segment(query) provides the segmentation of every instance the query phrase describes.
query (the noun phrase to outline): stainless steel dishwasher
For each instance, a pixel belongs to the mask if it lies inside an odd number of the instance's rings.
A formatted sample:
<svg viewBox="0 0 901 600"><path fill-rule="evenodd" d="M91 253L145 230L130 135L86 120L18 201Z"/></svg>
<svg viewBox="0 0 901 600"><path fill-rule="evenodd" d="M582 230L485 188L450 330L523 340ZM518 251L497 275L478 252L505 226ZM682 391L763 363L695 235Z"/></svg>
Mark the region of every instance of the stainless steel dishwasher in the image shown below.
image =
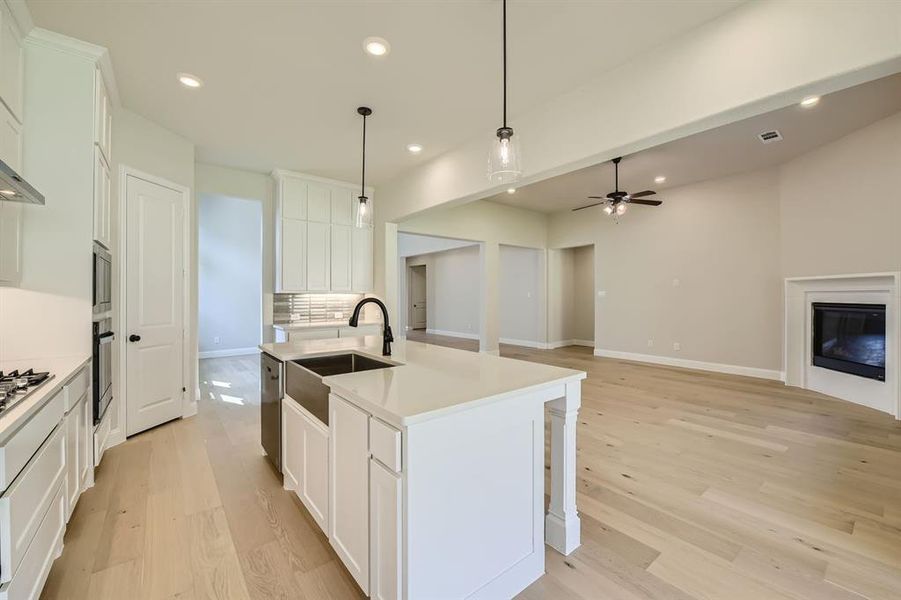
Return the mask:
<svg viewBox="0 0 901 600"><path fill-rule="evenodd" d="M261 353L261 444L268 458L279 473L281 473L281 400L284 395L283 368L283 362L265 353Z"/></svg>

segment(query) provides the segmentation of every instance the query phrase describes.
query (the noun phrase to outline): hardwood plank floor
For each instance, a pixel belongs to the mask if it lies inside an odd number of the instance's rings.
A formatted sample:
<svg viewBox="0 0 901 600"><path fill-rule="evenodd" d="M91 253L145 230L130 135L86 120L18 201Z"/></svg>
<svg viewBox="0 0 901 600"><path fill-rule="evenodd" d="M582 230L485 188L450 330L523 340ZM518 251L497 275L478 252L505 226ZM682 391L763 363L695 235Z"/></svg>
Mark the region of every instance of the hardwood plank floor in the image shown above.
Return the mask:
<svg viewBox="0 0 901 600"><path fill-rule="evenodd" d="M522 599L768 599L896 599L901 597L901 425L885 414L773 382L593 357L588 348L572 347L549 351L501 346L503 356L587 370L578 435L579 501L584 544L568 558L547 550L547 574L521 594ZM262 598L339 599L362 596L301 503L282 487L259 449L257 357L207 359L201 362L202 395L197 416L149 430L108 451L96 475L97 485L82 496L67 530L63 555L54 564L42 598ZM411 332L410 338L475 351L479 342Z"/></svg>

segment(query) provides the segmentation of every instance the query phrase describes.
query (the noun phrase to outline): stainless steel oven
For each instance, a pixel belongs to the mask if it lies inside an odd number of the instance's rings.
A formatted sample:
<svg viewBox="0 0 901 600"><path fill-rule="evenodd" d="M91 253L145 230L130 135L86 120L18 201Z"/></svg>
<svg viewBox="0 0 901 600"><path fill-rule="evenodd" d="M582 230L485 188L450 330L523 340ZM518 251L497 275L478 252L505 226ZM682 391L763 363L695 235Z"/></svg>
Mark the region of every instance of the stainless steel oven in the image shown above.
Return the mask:
<svg viewBox="0 0 901 600"><path fill-rule="evenodd" d="M99 243L94 241L93 250L93 314L101 314L111 310L111 290L112 262L110 252Z"/></svg>
<svg viewBox="0 0 901 600"><path fill-rule="evenodd" d="M93 360L92 364L93 372L93 414L94 424L99 423L112 399L112 358L114 334L111 330L111 317L93 322Z"/></svg>

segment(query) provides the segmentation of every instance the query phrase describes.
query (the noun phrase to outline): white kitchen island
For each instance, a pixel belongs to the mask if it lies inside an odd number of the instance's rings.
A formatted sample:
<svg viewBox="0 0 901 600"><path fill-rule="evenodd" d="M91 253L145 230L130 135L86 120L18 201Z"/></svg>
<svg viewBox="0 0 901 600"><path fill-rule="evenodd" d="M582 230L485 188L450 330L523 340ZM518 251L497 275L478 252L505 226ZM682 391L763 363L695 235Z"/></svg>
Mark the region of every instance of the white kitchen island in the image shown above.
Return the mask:
<svg viewBox="0 0 901 600"><path fill-rule="evenodd" d="M283 361L301 358L351 352L394 363L395 367L326 377L322 381L330 387L328 428L289 397L283 399L282 449L286 488L296 491L329 536L329 541L365 593L379 599L510 598L544 574L544 543L567 555L579 545L580 529L575 500L576 421L584 372L413 342L396 342L392 357L381 357L381 336L261 345L261 350ZM545 404L551 408L551 471L550 508L545 515ZM299 446L310 455L298 461L295 469L285 449ZM325 478L321 461L327 460L327 492L313 488Z"/></svg>

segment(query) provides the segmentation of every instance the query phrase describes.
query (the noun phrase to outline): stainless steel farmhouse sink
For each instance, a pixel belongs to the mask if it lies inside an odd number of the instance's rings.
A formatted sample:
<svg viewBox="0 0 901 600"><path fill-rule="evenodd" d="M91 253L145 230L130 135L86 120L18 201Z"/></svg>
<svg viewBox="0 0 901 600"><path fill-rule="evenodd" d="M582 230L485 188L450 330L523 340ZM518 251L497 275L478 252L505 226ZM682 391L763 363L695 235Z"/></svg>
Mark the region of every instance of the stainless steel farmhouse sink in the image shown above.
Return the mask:
<svg viewBox="0 0 901 600"><path fill-rule="evenodd" d="M329 376L357 372L393 367L395 365L357 354L350 353L304 358L286 362L285 394L291 399L296 401L320 421L327 425L329 421L328 401L329 387L322 382L322 378Z"/></svg>

